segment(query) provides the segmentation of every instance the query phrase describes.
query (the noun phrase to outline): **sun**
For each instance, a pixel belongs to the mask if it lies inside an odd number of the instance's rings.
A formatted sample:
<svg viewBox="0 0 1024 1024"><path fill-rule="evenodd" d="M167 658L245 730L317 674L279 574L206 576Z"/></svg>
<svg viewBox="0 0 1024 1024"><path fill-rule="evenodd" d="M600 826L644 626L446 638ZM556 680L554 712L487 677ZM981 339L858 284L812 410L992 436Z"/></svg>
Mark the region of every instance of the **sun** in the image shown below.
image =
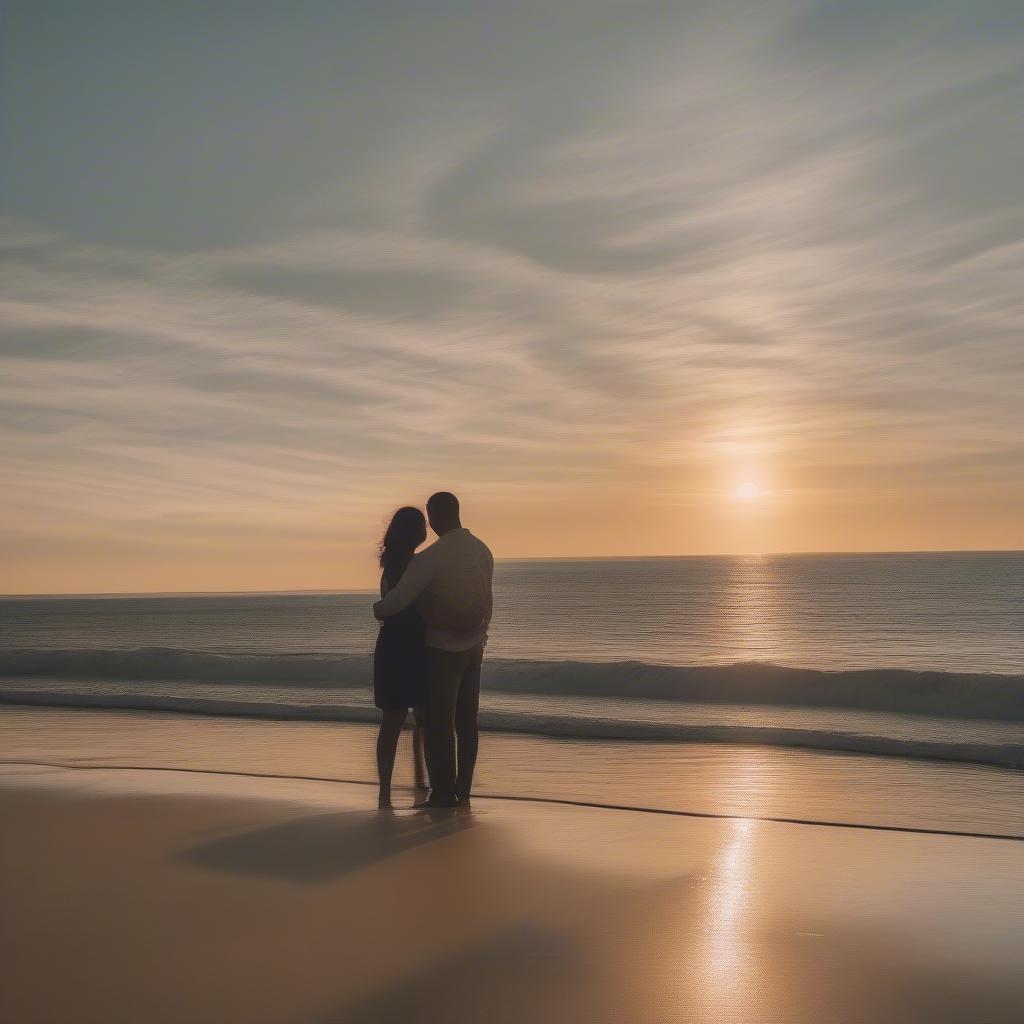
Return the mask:
<svg viewBox="0 0 1024 1024"><path fill-rule="evenodd" d="M757 484L747 481L737 485L734 492L736 497L740 500L746 502L754 501L760 497L761 491Z"/></svg>

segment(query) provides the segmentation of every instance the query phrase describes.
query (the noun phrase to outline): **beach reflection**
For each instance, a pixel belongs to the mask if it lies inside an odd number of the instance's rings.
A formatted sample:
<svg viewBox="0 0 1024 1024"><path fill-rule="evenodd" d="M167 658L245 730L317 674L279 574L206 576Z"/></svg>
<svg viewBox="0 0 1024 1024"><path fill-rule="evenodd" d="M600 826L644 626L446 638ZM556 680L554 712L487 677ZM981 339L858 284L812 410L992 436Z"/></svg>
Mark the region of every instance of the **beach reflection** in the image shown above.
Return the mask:
<svg viewBox="0 0 1024 1024"><path fill-rule="evenodd" d="M728 824L728 836L716 853L698 909L698 931L694 938L694 957L682 991L683 1005L700 1006L706 1019L725 1022L744 1018L751 1001L750 914L754 832L758 824L750 820L736 820Z"/></svg>
<svg viewBox="0 0 1024 1024"><path fill-rule="evenodd" d="M751 864L751 838L755 822L748 820L736 820L730 826L732 834L720 853L712 877L708 896L707 919L708 926L704 962L715 983L714 987L723 992L734 992L739 985L742 964L740 931L749 894L749 880Z"/></svg>
<svg viewBox="0 0 1024 1024"><path fill-rule="evenodd" d="M751 954L752 945L751 922L756 919L756 845L759 822L749 819L737 819L724 824L725 833L713 853L697 907L695 930L692 936L693 960L683 988L684 1003L701 1006L706 1018L722 1021L745 1019L755 987L755 962ZM728 787L743 791L758 782L763 774L758 753L752 750L729 774Z"/></svg>

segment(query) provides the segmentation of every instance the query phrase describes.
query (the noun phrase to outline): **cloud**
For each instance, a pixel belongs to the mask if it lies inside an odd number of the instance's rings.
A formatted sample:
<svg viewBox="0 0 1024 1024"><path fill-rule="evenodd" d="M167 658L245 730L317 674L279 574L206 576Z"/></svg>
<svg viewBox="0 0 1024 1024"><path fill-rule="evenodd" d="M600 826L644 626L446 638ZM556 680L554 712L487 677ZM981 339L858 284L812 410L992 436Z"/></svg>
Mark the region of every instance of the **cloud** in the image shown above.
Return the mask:
<svg viewBox="0 0 1024 1024"><path fill-rule="evenodd" d="M477 12L461 28L446 14L422 24L426 54L467 53L464 67L417 58L412 92L395 55L394 82L360 64L336 107L327 65L282 96L297 166L275 153L276 178L240 167L230 219L253 227L228 231L214 214L220 191L162 192L168 171L143 153L115 230L96 229L94 216L42 209L20 178L0 233L0 410L1 468L15 492L7 525L21 532L68 525L129 531L171 522L183 538L241 521L292 538L337 516L368 532L388 505L452 478L492 494L559 494L644 485L654 494L705 494L715 476L758 466L796 494L827 478L831 492L894 502L920 488L997 490L1020 464L1024 244L1015 115L1024 81L1017 40L977 28L1001 8L982 3L969 26L952 5L889 4L852 26L846 4L751 4L740 20L716 4L681 17L678 5L559 5L546 41L528 9L493 15L510 37L490 70L467 47L486 38L488 20ZM360 87L371 111L409 102L388 130L361 121ZM260 95L230 97L251 125L263 118ZM169 111L195 94L176 79L161 86ZM217 154L247 154L249 138L218 141ZM190 233L207 212L222 229ZM183 159L206 160L179 135ZM91 167L81 201L87 203L99 166Z"/></svg>

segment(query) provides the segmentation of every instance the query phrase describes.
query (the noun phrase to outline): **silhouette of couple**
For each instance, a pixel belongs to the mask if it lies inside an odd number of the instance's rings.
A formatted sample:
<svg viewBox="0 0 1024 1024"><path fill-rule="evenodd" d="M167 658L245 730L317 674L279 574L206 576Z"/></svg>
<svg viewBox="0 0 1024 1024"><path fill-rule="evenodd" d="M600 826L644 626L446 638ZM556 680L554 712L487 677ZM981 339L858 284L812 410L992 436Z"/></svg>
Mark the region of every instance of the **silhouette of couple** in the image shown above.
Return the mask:
<svg viewBox="0 0 1024 1024"><path fill-rule="evenodd" d="M458 499L448 491L432 494L426 506L430 526L439 539L417 554L416 550L427 538L426 520L419 508L403 507L395 512L381 542L379 560L382 571L380 600L374 604L374 616L382 622L374 653L374 697L383 715L377 742L377 759L380 784L379 807L391 807L391 782L398 741L410 708L415 714L414 753L417 789L425 790L428 773L431 793L416 807L441 808L469 807L478 746L478 712L482 655L492 611L493 556L487 546L461 525Z"/></svg>

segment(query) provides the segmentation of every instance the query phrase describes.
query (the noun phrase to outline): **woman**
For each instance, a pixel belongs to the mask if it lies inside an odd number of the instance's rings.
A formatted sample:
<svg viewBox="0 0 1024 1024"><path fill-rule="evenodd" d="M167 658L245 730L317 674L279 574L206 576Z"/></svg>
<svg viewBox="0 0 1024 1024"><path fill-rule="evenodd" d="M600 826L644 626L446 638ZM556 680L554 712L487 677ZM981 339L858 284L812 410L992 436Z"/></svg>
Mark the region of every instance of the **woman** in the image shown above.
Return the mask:
<svg viewBox="0 0 1024 1024"><path fill-rule="evenodd" d="M383 712L376 747L376 753L380 788L379 807L391 807L391 783L398 741L410 708L414 710L413 756L416 788L426 790L421 709L426 699L427 665L424 622L414 605L382 622L374 653L374 697L376 706ZM397 584L418 547L425 541L427 534L425 517L418 508L402 507L395 512L380 544L379 561L382 572L380 591L382 597Z"/></svg>
<svg viewBox="0 0 1024 1024"><path fill-rule="evenodd" d="M428 682L428 660L425 634L427 626L449 632L474 632L481 627L480 609L459 609L428 590L419 596L415 604L382 622L374 657L374 693L376 706L382 710L382 720L377 741L377 758L380 787L379 807L390 808L390 789L398 741L410 707L414 710L413 749L416 789L426 789L426 772L424 766L424 724ZM395 512L380 544L379 561L382 571L380 590L382 597L397 585L418 547L427 537L425 516L418 508L402 507Z"/></svg>

